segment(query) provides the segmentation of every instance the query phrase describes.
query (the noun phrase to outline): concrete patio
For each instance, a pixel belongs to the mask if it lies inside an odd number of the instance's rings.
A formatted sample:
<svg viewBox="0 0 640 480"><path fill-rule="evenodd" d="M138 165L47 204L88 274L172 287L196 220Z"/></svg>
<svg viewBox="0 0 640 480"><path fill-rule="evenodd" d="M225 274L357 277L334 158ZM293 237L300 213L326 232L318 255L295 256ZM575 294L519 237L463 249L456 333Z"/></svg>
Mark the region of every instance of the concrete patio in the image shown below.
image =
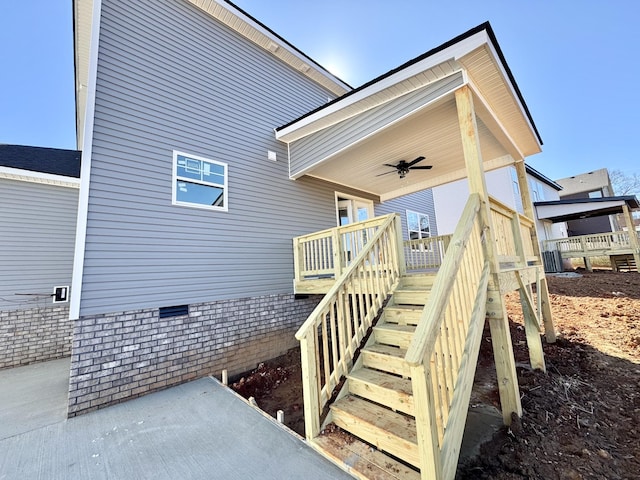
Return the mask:
<svg viewBox="0 0 640 480"><path fill-rule="evenodd" d="M317 479L346 479L352 477L316 453L299 438L211 378L201 379L78 417L66 420L66 379L68 374L68 360L59 360L0 372L0 479L147 479L273 479L294 478Z"/></svg>

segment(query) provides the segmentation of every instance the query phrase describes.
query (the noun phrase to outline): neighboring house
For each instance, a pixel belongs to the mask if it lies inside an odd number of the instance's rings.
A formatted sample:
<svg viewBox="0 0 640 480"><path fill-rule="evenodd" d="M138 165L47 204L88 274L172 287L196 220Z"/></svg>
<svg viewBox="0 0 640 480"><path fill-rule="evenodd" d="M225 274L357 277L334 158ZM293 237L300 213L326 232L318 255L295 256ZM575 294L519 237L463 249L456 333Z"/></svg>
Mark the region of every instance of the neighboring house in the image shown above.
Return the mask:
<svg viewBox="0 0 640 480"><path fill-rule="evenodd" d="M68 298L72 275L81 155L79 151L12 145L0 145L0 321L0 368L9 367L70 356L72 324L69 319Z"/></svg>
<svg viewBox="0 0 640 480"><path fill-rule="evenodd" d="M468 183L466 179L434 187L433 192L440 234L452 233L464 206L464 200L468 194ZM507 167L491 171L486 173L487 189L492 196L507 206L516 210L520 213L524 213L521 197L520 187L515 167ZM559 200L559 192L563 189L560 185L528 165L526 166L529 193L532 202ZM553 223L548 220L541 220L536 213L536 228L539 241L542 242L549 239L567 237L567 232L564 223Z"/></svg>
<svg viewBox="0 0 640 480"><path fill-rule="evenodd" d="M608 173L608 169L604 168L589 172L556 180L557 183L563 187L560 198L567 201L579 199L599 199L615 196ZM594 216L588 216L585 218L580 218L567 221L567 227L569 236L576 236L597 233L613 232L621 230L619 223L615 215L600 215Z"/></svg>
<svg viewBox="0 0 640 480"><path fill-rule="evenodd" d="M84 152L70 314L75 324L70 386L70 416L227 368L231 376L254 367L257 362L277 355L296 345L294 333L318 302L319 297L294 295L292 237L392 211L402 214L405 237L438 234L431 192L424 188L384 201L378 193L310 176L292 181L286 144L274 138L274 128L287 123L352 90L348 86L247 14L226 1L205 2L174 0L133 2L77 0L74 4L78 140Z"/></svg>

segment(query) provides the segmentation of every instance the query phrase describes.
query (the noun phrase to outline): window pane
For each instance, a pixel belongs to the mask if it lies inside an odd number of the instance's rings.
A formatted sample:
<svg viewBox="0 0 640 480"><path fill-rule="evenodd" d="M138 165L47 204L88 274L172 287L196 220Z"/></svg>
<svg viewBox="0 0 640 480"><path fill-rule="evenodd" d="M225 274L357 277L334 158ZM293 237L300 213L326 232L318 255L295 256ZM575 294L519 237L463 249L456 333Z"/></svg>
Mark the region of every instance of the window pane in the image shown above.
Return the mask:
<svg viewBox="0 0 640 480"><path fill-rule="evenodd" d="M224 184L224 166L207 162L202 162L203 165L202 180L208 182L220 184Z"/></svg>
<svg viewBox="0 0 640 480"><path fill-rule="evenodd" d="M430 236L430 229L428 217L425 215L420 215L420 229L422 238Z"/></svg>
<svg viewBox="0 0 640 480"><path fill-rule="evenodd" d="M189 178L196 180L202 180L202 162L199 160L193 159L179 155L177 161L177 176Z"/></svg>
<svg viewBox="0 0 640 480"><path fill-rule="evenodd" d="M192 203L202 205L221 207L224 207L224 191L222 188L206 185L199 184L178 180L176 187L176 200L179 202Z"/></svg>
<svg viewBox="0 0 640 480"><path fill-rule="evenodd" d="M418 216L416 213L412 212L407 212L407 216L408 228L409 231L418 231L419 229L419 225Z"/></svg>

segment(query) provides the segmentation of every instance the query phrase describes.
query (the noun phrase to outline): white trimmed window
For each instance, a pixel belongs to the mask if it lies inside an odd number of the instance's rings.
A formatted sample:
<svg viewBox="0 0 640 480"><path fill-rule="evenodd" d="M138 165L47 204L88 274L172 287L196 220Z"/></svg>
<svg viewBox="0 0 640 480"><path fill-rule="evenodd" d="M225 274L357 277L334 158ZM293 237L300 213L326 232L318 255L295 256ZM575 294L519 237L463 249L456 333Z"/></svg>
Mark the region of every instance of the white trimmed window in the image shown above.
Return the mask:
<svg viewBox="0 0 640 480"><path fill-rule="evenodd" d="M227 164L193 155L175 151L173 151L173 193L172 204L222 211L228 211L227 198L228 194L227 183Z"/></svg>
<svg viewBox="0 0 640 480"><path fill-rule="evenodd" d="M428 215L408 210L406 211L409 239L412 240L427 238L431 236L429 219Z"/></svg>

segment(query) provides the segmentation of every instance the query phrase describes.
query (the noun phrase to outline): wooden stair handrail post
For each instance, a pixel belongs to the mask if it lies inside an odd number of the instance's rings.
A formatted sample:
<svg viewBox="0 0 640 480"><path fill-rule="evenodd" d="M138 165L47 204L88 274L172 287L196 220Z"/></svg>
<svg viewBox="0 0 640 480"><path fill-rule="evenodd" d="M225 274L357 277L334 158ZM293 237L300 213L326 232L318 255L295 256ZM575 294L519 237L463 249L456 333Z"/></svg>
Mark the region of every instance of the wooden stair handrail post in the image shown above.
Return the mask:
<svg viewBox="0 0 640 480"><path fill-rule="evenodd" d="M395 227L396 240L394 244L396 253L395 257L398 263L398 269L400 278L401 277L406 274L407 269L405 255L404 242L401 219L398 214L395 218L395 222L394 229Z"/></svg>
<svg viewBox="0 0 640 480"><path fill-rule="evenodd" d="M301 370L303 382L303 396L305 435L306 439L311 440L320 434L320 400L319 381L318 374L319 366L316 353L318 349L317 340L317 336L314 330L309 330L304 337L299 339L301 351Z"/></svg>
<svg viewBox="0 0 640 480"><path fill-rule="evenodd" d="M334 273L334 278L337 279L340 277L342 270L342 252L343 250L342 239L338 228L332 230L332 246Z"/></svg>

